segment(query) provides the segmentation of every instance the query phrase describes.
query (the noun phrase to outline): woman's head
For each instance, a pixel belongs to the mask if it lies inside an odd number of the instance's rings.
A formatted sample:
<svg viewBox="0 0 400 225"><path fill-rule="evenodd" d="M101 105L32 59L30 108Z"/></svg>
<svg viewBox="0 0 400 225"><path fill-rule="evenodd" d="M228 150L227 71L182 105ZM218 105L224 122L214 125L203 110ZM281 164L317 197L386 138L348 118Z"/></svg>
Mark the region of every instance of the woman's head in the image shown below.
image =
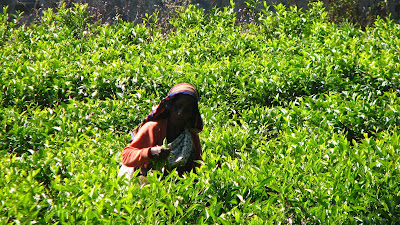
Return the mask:
<svg viewBox="0 0 400 225"><path fill-rule="evenodd" d="M172 87L166 99L170 99L167 106L169 115L169 118L175 120L176 123L185 123L185 125L195 131L200 132L203 127L203 123L201 119L198 107L199 95L198 90L193 86L187 83L181 83Z"/></svg>
<svg viewBox="0 0 400 225"><path fill-rule="evenodd" d="M195 98L190 95L184 94L179 94L174 96L174 97L171 101L167 106L169 116L168 117L174 125L180 126L184 125L188 127L192 127L193 126L193 122L196 118L197 112L198 114L197 102Z"/></svg>
<svg viewBox="0 0 400 225"><path fill-rule="evenodd" d="M187 127L193 132L201 132L203 128L203 122L200 115L198 107L199 93L197 89L193 86L187 83L180 83L171 88L168 95L162 100L159 104L143 121L133 132L134 133L146 122L168 117L172 114L176 115L175 119L176 117L179 121L181 116L185 122Z"/></svg>

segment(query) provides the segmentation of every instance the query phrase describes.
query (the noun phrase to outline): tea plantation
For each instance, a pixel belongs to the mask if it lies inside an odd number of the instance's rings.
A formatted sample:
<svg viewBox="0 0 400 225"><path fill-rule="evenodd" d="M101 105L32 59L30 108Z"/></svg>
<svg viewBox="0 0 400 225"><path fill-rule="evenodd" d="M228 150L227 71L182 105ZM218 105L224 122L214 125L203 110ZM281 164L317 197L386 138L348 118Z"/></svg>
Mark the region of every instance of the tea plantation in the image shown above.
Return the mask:
<svg viewBox="0 0 400 225"><path fill-rule="evenodd" d="M336 24L328 21L321 3L314 3L308 11L276 5L273 11L262 11L254 23L240 23L231 7L205 14L194 6L178 11L170 21L169 31L160 28L154 15L147 17L145 23L137 25L116 19L115 23L106 25L91 23L85 5L45 12L39 23L15 27L16 21L4 11L0 16L0 181L0 224L294 224L400 224L400 24L389 19L377 19L373 26L362 28L350 23ZM206 127L200 135L204 161L198 171L181 178L174 174L163 177L156 171L150 173L147 185L140 187L138 179L127 180L117 177L122 150L130 139L129 133L167 93L170 87L179 82L188 82L198 87L201 95L200 109Z"/></svg>

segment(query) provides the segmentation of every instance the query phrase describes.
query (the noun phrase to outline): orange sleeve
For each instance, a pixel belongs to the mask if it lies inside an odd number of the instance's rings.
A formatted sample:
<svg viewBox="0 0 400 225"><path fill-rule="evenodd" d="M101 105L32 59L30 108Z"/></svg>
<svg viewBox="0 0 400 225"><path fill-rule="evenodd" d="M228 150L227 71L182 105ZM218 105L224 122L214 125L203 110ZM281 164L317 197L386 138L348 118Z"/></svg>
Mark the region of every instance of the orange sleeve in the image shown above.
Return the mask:
<svg viewBox="0 0 400 225"><path fill-rule="evenodd" d="M161 134L163 130L159 122L155 121L151 121L144 124L139 130L135 136L134 140L127 146L124 149L122 153L122 162L125 166L132 167L138 167L143 168L141 167L147 168L147 167L151 160L149 157L150 148L161 144L162 142L162 134Z"/></svg>

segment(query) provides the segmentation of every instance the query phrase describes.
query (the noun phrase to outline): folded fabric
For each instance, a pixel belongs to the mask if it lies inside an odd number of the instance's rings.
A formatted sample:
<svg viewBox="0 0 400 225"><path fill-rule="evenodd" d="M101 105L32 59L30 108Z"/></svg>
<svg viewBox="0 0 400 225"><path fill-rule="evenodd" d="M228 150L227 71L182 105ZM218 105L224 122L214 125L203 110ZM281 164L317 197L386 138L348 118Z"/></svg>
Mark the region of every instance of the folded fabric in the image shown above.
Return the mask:
<svg viewBox="0 0 400 225"><path fill-rule="evenodd" d="M184 166L187 164L190 158L194 152L195 151L192 139L190 132L188 128L186 128L173 142L168 144L168 146L171 150L168 160L170 168L174 168Z"/></svg>

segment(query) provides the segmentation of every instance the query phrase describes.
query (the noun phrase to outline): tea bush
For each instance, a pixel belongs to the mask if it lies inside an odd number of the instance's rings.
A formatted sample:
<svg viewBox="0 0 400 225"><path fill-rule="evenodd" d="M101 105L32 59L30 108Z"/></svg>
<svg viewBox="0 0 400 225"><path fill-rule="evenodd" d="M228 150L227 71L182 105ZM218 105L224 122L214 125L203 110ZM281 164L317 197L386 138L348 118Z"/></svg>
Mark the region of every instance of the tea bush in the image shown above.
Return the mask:
<svg viewBox="0 0 400 225"><path fill-rule="evenodd" d="M1 27L13 27L9 30L2 29L0 59L0 150L1 154L0 219L2 224L36 223L187 224L294 224L398 224L400 216L399 173L400 163L399 126L400 97L399 68L399 25L389 19L378 19L375 24L362 30L350 23L339 25L329 22L321 3L314 3L309 12L275 5L276 12L262 11L258 23L240 24L231 6L205 15L199 7L191 6L178 10L171 22L172 30L165 34L153 19L137 25L119 20L111 25L89 24L85 5L45 12L40 23L15 28L5 10L1 16ZM150 172L147 185L141 186L138 179L117 178L121 152L130 138L129 133L167 93L170 87L179 82L188 82L197 86L201 94L200 108L205 124L201 137L204 161L196 173L190 173L181 178L173 173L165 177L157 171Z"/></svg>

